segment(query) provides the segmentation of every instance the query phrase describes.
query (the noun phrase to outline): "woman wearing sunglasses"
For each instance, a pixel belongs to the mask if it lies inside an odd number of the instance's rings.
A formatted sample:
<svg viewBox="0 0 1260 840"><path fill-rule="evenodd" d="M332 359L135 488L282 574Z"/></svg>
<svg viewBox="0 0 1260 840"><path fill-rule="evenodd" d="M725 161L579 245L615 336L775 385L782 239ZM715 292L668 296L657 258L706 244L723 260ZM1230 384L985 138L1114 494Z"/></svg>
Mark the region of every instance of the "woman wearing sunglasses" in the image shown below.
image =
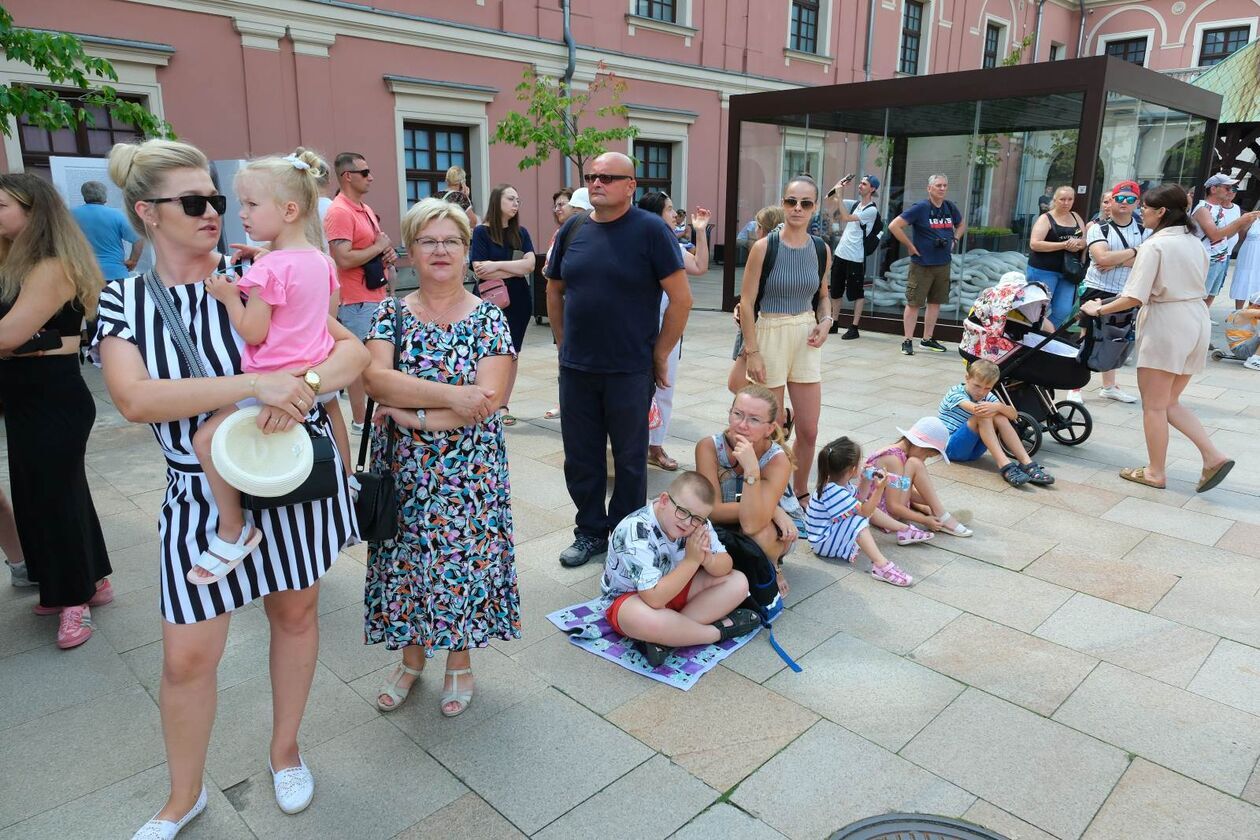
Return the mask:
<svg viewBox="0 0 1260 840"><path fill-rule="evenodd" d="M234 331L226 308L208 292L205 282L224 262L217 249L226 197L217 194L204 153L188 144L162 140L116 145L109 157L110 176L122 190L131 225L153 245L156 257L152 275L109 284L100 297L98 326L93 345L112 399L127 420L150 424L166 462L167 485L159 516L163 664L159 699L171 793L156 815L134 835L145 840L170 840L206 807L207 795L202 782L217 698L216 677L233 611L261 597L270 628L270 667L273 713L269 756L277 804L287 814L303 810L312 799L315 781L298 750L298 734L315 669L319 640L317 613L319 582L356 530L345 481L332 498L253 512L251 524L262 532L264 545L213 585L194 585L185 578L214 535L218 517L208 482L194 454L192 435L213 410L254 396L263 406L259 425L266 431L282 430L302 421L331 435L330 424L316 397L347 386L368 364L368 352L350 332L330 317L327 325L335 343L327 360L304 372L241 373L243 339ZM188 358L207 374L198 377Z"/></svg>
<svg viewBox="0 0 1260 840"><path fill-rule="evenodd" d="M112 571L85 474L86 445L95 419L95 403L81 375L79 361L80 336L85 316L93 318L104 281L92 250L56 191L45 181L31 174L0 174L0 397L3 401L13 508L21 551L12 554L10 541L3 546L13 562L25 558L25 576L40 587L36 615L60 614L57 644L62 650L79 646L92 636L91 608L114 600L107 577ZM14 584L21 583L15 569Z"/></svg>
<svg viewBox="0 0 1260 840"><path fill-rule="evenodd" d="M793 452L796 465L792 485L798 498L808 499L808 479L816 443L821 400L821 351L833 319L824 285L830 269L831 253L825 241L808 233L808 226L820 199L817 184L807 175L798 175L786 184L782 200L785 225L752 245L741 284L740 325L748 380L769 387L779 405L783 405L785 388L793 406L796 437ZM769 272L763 271L769 252L775 255Z"/></svg>

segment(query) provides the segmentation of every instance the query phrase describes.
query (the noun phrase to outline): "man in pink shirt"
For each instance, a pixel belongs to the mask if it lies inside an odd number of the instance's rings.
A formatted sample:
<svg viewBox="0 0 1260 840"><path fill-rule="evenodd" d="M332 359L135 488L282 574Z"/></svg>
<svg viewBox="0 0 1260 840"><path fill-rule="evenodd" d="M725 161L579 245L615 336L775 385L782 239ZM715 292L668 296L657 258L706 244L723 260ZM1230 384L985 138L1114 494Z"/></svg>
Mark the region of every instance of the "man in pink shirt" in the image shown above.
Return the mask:
<svg viewBox="0 0 1260 840"><path fill-rule="evenodd" d="M388 294L387 272L397 258L390 239L381 229L376 214L362 201L373 181L370 169L362 154L342 151L334 160L340 190L325 215L323 223L331 257L336 265L340 289L338 320L361 340L365 338L378 305ZM349 387L354 431L363 432L366 397L362 379L356 379Z"/></svg>

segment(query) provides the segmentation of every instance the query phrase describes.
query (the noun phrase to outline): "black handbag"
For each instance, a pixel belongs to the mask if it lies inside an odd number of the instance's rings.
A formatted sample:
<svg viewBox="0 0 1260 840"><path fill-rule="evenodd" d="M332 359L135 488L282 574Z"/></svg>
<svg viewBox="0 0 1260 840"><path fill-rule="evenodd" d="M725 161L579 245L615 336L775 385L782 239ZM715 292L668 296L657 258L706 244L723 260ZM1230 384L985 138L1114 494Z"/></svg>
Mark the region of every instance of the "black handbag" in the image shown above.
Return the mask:
<svg viewBox="0 0 1260 840"><path fill-rule="evenodd" d="M311 437L314 458L311 472L297 489L280 497L260 497L241 493L241 508L254 511L299 504L331 498L337 494L342 476L337 464L332 439L303 422L303 427ZM186 327L178 316L172 296L155 272L149 271L143 277L143 282L177 350L194 377L208 377ZM226 264L221 259L220 268Z"/></svg>
<svg viewBox="0 0 1260 840"><path fill-rule="evenodd" d="M387 284L386 271L382 255L379 254L366 262L362 265L365 287L369 290L375 290L383 287Z"/></svg>
<svg viewBox="0 0 1260 840"><path fill-rule="evenodd" d="M360 486L355 503L355 511L361 539L370 542L382 542L394 538L397 532L398 505L395 482L392 471L396 425L391 418L386 424L386 446L383 459L374 466L368 460L370 434L366 429L362 435L355 470L355 477ZM393 368L398 369L401 348L401 299L394 300L394 343ZM373 400L368 398L365 417L370 425L375 407Z"/></svg>

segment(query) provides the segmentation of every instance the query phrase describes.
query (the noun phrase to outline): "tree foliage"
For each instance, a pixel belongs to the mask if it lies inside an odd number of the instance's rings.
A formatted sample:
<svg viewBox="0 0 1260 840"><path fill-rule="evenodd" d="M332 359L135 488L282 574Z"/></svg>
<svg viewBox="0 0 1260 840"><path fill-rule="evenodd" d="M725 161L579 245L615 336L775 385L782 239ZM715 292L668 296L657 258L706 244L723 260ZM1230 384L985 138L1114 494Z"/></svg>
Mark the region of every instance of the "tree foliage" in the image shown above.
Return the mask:
<svg viewBox="0 0 1260 840"><path fill-rule="evenodd" d="M639 133L635 126L626 126L598 129L590 126L580 127L595 98L607 92L609 103L594 108L593 114L600 117L626 117L629 109L619 101L628 84L600 64L594 79L585 91L565 90L557 80L536 74L531 67L524 71L522 82L516 87L517 99L526 104L524 112L512 111L496 126L491 142L515 146L527 152L517 166L521 171L541 165L557 153L572 162L580 173L587 161L607 151L606 144L633 138Z"/></svg>
<svg viewBox="0 0 1260 840"><path fill-rule="evenodd" d="M92 108L103 108L118 122L132 125L145 137L175 137L171 125L152 114L141 104L124 100L108 82L118 82L118 75L108 60L87 54L80 39L70 34L15 27L11 13L0 6L0 49L8 59L28 65L48 79L49 84L67 91L61 93L21 84L0 84L0 133L10 134L10 118L24 118L32 124L51 131L94 124Z"/></svg>

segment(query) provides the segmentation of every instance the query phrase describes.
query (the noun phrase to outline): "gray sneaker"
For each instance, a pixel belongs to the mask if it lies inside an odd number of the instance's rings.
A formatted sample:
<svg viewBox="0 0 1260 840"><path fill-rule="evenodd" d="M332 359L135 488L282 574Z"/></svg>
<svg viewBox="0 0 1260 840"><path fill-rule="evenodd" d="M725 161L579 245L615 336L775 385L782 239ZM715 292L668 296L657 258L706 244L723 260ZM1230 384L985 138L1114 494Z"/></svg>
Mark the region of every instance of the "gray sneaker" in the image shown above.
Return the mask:
<svg viewBox="0 0 1260 840"><path fill-rule="evenodd" d="M17 587L29 587L37 585L29 579L28 571L25 562L14 564L6 562L10 573L12 586Z"/></svg>
<svg viewBox="0 0 1260 840"><path fill-rule="evenodd" d="M560 553L560 562L562 566L570 568L582 566L598 555L606 553L608 546L608 540L584 534L579 534L572 545Z"/></svg>

